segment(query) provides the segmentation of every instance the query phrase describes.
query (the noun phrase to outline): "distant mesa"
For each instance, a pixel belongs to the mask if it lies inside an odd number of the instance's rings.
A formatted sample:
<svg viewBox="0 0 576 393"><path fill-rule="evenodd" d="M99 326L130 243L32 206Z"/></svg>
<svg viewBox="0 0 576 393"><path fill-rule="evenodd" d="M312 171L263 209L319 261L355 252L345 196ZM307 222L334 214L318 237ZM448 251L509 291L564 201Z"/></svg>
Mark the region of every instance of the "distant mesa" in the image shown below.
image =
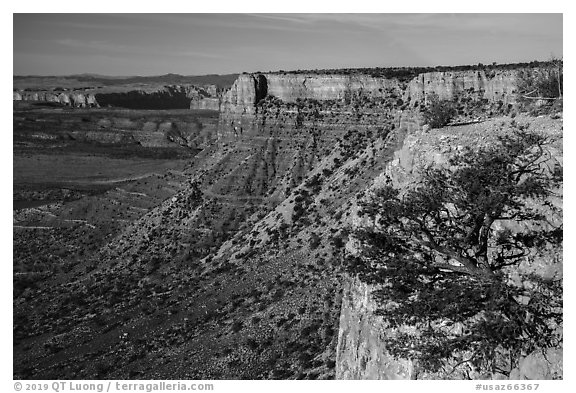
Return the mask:
<svg viewBox="0 0 576 393"><path fill-rule="evenodd" d="M40 91L13 91L13 101L31 101L57 103L66 106L80 108L100 107L96 99L95 95L72 92L62 92L54 91L50 92Z"/></svg>

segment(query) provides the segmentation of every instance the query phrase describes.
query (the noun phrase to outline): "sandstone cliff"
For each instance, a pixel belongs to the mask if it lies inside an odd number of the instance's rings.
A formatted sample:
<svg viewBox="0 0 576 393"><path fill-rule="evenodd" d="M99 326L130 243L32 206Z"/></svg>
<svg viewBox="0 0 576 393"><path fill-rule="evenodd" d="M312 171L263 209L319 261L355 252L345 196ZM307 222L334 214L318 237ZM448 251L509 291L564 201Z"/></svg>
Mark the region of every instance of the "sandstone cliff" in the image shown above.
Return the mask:
<svg viewBox="0 0 576 393"><path fill-rule="evenodd" d="M517 83L522 73L550 74L557 71L551 68L542 68L525 66L513 69L499 68L422 73L407 82L402 79L380 77L359 73L352 74L278 73L241 74L230 90L226 91L221 98L221 110L230 117L242 117L254 114L256 104L268 95L287 103L294 103L300 100L339 101L349 104L364 105L375 99L397 98L399 105L403 103L413 105L426 104L428 95L435 93L441 99L452 100L458 103L460 113L471 115L464 107L469 106L476 107L477 112L511 109L517 102Z"/></svg>
<svg viewBox="0 0 576 393"><path fill-rule="evenodd" d="M400 84L397 80L382 78L377 78L366 75L327 75L299 74L295 75L271 74L264 74L263 76L267 82L267 93L280 99L286 102L296 102L296 100L312 99L321 101L328 100L358 101L364 98L369 99L385 97L395 93L401 94Z"/></svg>
<svg viewBox="0 0 576 393"><path fill-rule="evenodd" d="M516 91L516 83L517 71L495 71L489 74L482 70L476 71L438 72L424 73L419 75L408 83L405 97L413 102L419 101L423 104L426 100L426 96L431 93L436 93L440 99L453 100L458 94L471 93L475 93L492 102L496 102L501 101L506 104L513 102Z"/></svg>
<svg viewBox="0 0 576 393"><path fill-rule="evenodd" d="M99 107L99 105L94 94L71 92L61 92L53 91L49 92L43 91L13 91L13 101L29 101L50 102L62 104L62 105L80 108L91 107Z"/></svg>
<svg viewBox="0 0 576 393"><path fill-rule="evenodd" d="M401 380L412 379L414 372L414 364L408 360L396 360L388 355L382 344L387 338L386 320L382 317L374 314L379 307L372 297L372 287L357 280L351 280L346 283L343 291L342 310L340 316L340 321L338 337L338 345L336 357L336 379L365 380Z"/></svg>
<svg viewBox="0 0 576 393"><path fill-rule="evenodd" d="M227 92L223 96L221 106L222 111L232 113L239 115L246 114L253 114L255 105L258 100L266 95L266 89L264 85L259 85L257 76L249 74L241 74L238 78Z"/></svg>
<svg viewBox="0 0 576 393"><path fill-rule="evenodd" d="M224 94L222 101L222 112L239 115L246 114L253 114L257 103L268 95L275 97L286 103L293 103L299 100L313 100L322 101L333 100L342 101L348 104L365 100L388 97L402 93L401 85L397 80L372 77L365 75L279 74L241 74L231 89Z"/></svg>
<svg viewBox="0 0 576 393"><path fill-rule="evenodd" d="M291 74L287 73L251 74L241 74L229 91L222 95L220 108L223 114L223 124L242 123L243 119L251 119L258 109L258 102L267 97L273 97L285 103L297 103L301 101L310 101L337 102L365 107L376 100L395 100L398 106L425 104L427 95L435 92L441 99L460 100L459 105L463 108L469 103L483 104L491 108L503 109L508 108L515 103L517 70L478 70L474 71L433 72L420 74L407 83L398 80L359 74L348 75L328 74Z"/></svg>
<svg viewBox="0 0 576 393"><path fill-rule="evenodd" d="M197 109L218 111L220 107L220 97L216 85L206 85L198 86L194 85L138 86L115 86L95 89L90 88L79 91L24 91L18 90L13 92L13 101L28 101L51 102L78 108L106 106L115 106L133 109Z"/></svg>
<svg viewBox="0 0 576 393"><path fill-rule="evenodd" d="M191 99L190 105L190 109L205 110L213 110L220 111L220 97L216 85L209 85L197 86L191 85L187 87L187 91L186 96Z"/></svg>
<svg viewBox="0 0 576 393"><path fill-rule="evenodd" d="M99 92L95 95L102 106L106 105L115 106L133 109L200 109L219 110L219 99L216 93L216 86L212 85L201 86L189 85L168 85L164 86L149 87L138 89L131 88L118 91Z"/></svg>

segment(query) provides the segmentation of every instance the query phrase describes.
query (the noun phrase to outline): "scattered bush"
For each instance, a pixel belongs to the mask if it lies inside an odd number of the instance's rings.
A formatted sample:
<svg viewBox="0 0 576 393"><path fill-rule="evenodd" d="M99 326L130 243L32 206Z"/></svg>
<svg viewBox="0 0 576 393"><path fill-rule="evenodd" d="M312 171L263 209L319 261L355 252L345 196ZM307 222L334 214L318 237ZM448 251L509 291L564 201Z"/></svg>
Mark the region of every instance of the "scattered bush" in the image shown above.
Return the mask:
<svg viewBox="0 0 576 393"><path fill-rule="evenodd" d="M436 93L431 93L427 98L426 106L423 111L425 121L432 128L438 128L446 126L456 114L456 110L453 103L450 101L440 99Z"/></svg>
<svg viewBox="0 0 576 393"><path fill-rule="evenodd" d="M516 84L517 92L517 100L522 110L527 111L535 115L562 110L563 84L563 64L562 60L552 60L548 66L544 67L525 69L518 72Z"/></svg>

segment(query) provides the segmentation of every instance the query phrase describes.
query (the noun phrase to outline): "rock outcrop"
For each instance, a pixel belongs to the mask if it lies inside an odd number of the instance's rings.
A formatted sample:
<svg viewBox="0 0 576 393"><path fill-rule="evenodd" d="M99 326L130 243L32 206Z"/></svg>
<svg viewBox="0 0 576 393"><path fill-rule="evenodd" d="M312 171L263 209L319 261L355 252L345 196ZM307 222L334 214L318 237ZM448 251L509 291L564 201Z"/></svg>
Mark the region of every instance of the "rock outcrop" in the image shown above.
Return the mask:
<svg viewBox="0 0 576 393"><path fill-rule="evenodd" d="M132 109L198 109L219 111L220 107L220 98L216 85L197 86L193 85L167 85L169 86L149 87L139 89L122 86L104 89L88 89L81 91L13 91L13 101L28 101L51 102L78 108L84 108L104 106L114 106Z"/></svg>
<svg viewBox="0 0 576 393"><path fill-rule="evenodd" d="M78 108L95 107L99 107L96 97L92 94L86 93L68 92L46 91L13 91L13 101L30 101L45 102L58 103L64 105Z"/></svg>
<svg viewBox="0 0 576 393"><path fill-rule="evenodd" d="M321 101L328 100L341 100L350 102L354 100L360 100L365 97L368 99L386 97L394 93L401 94L400 85L397 80L373 77L366 75L328 75L298 74L294 75L286 74L265 74L263 75L267 82L267 93L286 102L296 102L297 100L312 99Z"/></svg>
<svg viewBox="0 0 576 393"><path fill-rule="evenodd" d="M510 380L543 380L562 379L563 375L563 352L562 347L558 349L552 349L544 351L536 351L521 359L517 368L513 369L510 375Z"/></svg>
<svg viewBox="0 0 576 393"><path fill-rule="evenodd" d="M436 93L440 99L453 100L457 94L473 93L477 94L491 102L496 102L501 101L506 104L513 102L516 91L516 85L517 71L502 70L488 74L482 70L475 71L433 72L421 74L408 83L405 97L413 102L425 103L427 94Z"/></svg>
<svg viewBox="0 0 576 393"><path fill-rule="evenodd" d="M303 74L275 73L241 74L229 91L223 93L220 108L224 115L230 122L252 116L256 113L257 105L263 98L270 96L286 103L296 103L303 100L332 101L362 106L375 100L384 100L395 99L401 105L405 103L415 107L418 103L424 104L428 95L435 92L441 99L456 99L460 97L469 97L475 100L483 100L489 104L509 105L515 102L517 70L429 72L419 75L406 84L397 79L390 79L360 74L345 75L329 74Z"/></svg>
<svg viewBox="0 0 576 393"><path fill-rule="evenodd" d="M326 101L331 100L342 101L348 104L366 99L383 98L402 94L400 83L396 80L390 79L371 77L367 75L279 74L241 74L230 90L225 93L222 100L222 111L239 115L246 114L253 114L257 103L268 95L277 98L286 103L294 103L300 100L309 100Z"/></svg>
<svg viewBox="0 0 576 393"><path fill-rule="evenodd" d="M251 74L241 74L238 78L227 92L222 96L221 110L225 113L232 113L238 115L248 114L249 115L254 114L257 98L261 97L263 93L261 85L259 90L256 76Z"/></svg>
<svg viewBox="0 0 576 393"><path fill-rule="evenodd" d="M150 89L138 89L125 91L97 93L96 97L101 106L107 106L120 107L132 109L188 109L192 100L191 96L195 96L195 90L189 86L171 85Z"/></svg>
<svg viewBox="0 0 576 393"><path fill-rule="evenodd" d="M382 344L386 339L387 332L384 318L374 314L378 307L372 296L372 287L355 279L349 281L344 288L338 338L338 345L336 357L336 379L367 380L401 380L412 379L414 373L414 364L408 360L396 360L388 354Z"/></svg>
<svg viewBox="0 0 576 393"><path fill-rule="evenodd" d="M220 109L220 99L218 98L212 98L202 97L196 100L191 100L190 107L190 109L201 110L212 110L219 111Z"/></svg>
<svg viewBox="0 0 576 393"><path fill-rule="evenodd" d="M218 93L217 86L213 85L204 85L200 87L192 85L187 87L187 97L191 99L190 105L190 109L205 110L213 110L220 111L220 97Z"/></svg>

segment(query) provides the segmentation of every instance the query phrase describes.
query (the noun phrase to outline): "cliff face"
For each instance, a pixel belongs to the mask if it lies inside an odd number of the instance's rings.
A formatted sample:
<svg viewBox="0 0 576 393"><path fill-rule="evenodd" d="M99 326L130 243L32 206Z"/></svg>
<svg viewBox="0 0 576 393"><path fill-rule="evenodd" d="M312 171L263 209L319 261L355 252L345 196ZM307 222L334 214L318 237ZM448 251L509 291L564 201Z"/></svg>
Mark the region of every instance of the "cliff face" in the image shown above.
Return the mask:
<svg viewBox="0 0 576 393"><path fill-rule="evenodd" d="M80 108L106 106L115 106L133 109L197 109L218 111L220 106L220 99L216 85L205 85L201 86L189 85L169 85L165 86L147 86L139 88L132 86L117 86L100 89L86 89L80 92L76 91L13 91L13 101L34 101L59 103L63 105Z"/></svg>
<svg viewBox="0 0 576 393"><path fill-rule="evenodd" d="M200 98L191 100L190 109L197 110L209 110L220 111L220 98L208 98L202 97Z"/></svg>
<svg viewBox="0 0 576 393"><path fill-rule="evenodd" d="M257 78L253 75L249 74L241 74L238 78L227 92L222 96L221 110L226 113L233 113L238 115L247 114L253 114L255 105L257 101L257 97L263 93L262 86L258 92Z"/></svg>
<svg viewBox="0 0 576 393"><path fill-rule="evenodd" d="M434 72L420 74L407 84L395 79L389 79L364 75L302 74L244 74L239 77L230 90L223 94L220 109L229 122L252 116L257 112L257 103L268 95L287 103L295 103L302 100L333 101L363 106L375 100L397 99L399 106L406 102L413 106L419 103L425 104L427 95L435 93L442 99L452 100L464 97L464 102L468 98L475 100L483 100L490 104L510 105L515 102L517 70L495 70L489 71L479 70L474 71Z"/></svg>
<svg viewBox="0 0 576 393"><path fill-rule="evenodd" d="M186 88L186 95L190 100L190 109L205 110L213 110L220 111L220 97L218 93L217 87L214 85L204 85L200 87L191 85Z"/></svg>
<svg viewBox="0 0 576 393"><path fill-rule="evenodd" d="M301 74L295 75L267 74L262 76L267 80L268 93L286 102L294 102L298 99L331 100L348 100L349 102L360 97L373 98L389 96L393 92L400 93L400 86L397 80L371 77L366 75L311 75Z"/></svg>
<svg viewBox="0 0 576 393"><path fill-rule="evenodd" d="M92 94L79 93L73 92L61 92L29 91L13 91L13 101L30 101L49 102L58 103L63 105L81 108L90 107L99 107L96 97Z"/></svg>
<svg viewBox="0 0 576 393"><path fill-rule="evenodd" d="M240 134L256 130L256 125L270 127L276 124L279 130L288 130L292 128L286 124L287 119L294 127L298 122L298 127L317 124L324 125L337 121L352 123L363 116L361 112L369 113L372 118L390 115L390 109L397 104L401 104L402 86L398 81L361 75L263 74L241 74L229 91L222 95L220 108L221 112L219 132L220 138L236 137Z"/></svg>
<svg viewBox="0 0 576 393"><path fill-rule="evenodd" d="M516 89L516 83L517 71L495 71L489 75L483 70L476 71L440 72L422 73L409 82L405 95L413 103L417 101L421 103L425 103L427 94L436 93L440 99L445 99L449 100L454 99L456 95L467 93L475 93L492 102L496 102L501 101L506 104L513 102Z"/></svg>
<svg viewBox="0 0 576 393"><path fill-rule="evenodd" d="M200 109L219 110L219 105L218 98L211 95L215 90L215 86L210 85L201 87L192 85L169 85L152 89L130 90L126 91L97 93L96 97L101 105L106 105L115 106L133 109Z"/></svg>
<svg viewBox="0 0 576 393"><path fill-rule="evenodd" d="M378 307L372 296L373 288L357 280L350 280L345 286L343 294L336 359L336 379L367 380L402 380L411 379L414 374L414 364L408 360L396 360L387 354L382 344L386 339L387 332L384 318L374 314Z"/></svg>
<svg viewBox="0 0 576 393"><path fill-rule="evenodd" d="M320 101L333 100L343 101L349 104L354 101L388 97L394 94L402 95L401 84L396 80L372 77L365 75L341 75L287 74L242 74L237 80L229 91L224 94L222 101L222 112L240 115L254 113L255 103L269 95L275 97L287 103L293 103L299 100L316 100Z"/></svg>

